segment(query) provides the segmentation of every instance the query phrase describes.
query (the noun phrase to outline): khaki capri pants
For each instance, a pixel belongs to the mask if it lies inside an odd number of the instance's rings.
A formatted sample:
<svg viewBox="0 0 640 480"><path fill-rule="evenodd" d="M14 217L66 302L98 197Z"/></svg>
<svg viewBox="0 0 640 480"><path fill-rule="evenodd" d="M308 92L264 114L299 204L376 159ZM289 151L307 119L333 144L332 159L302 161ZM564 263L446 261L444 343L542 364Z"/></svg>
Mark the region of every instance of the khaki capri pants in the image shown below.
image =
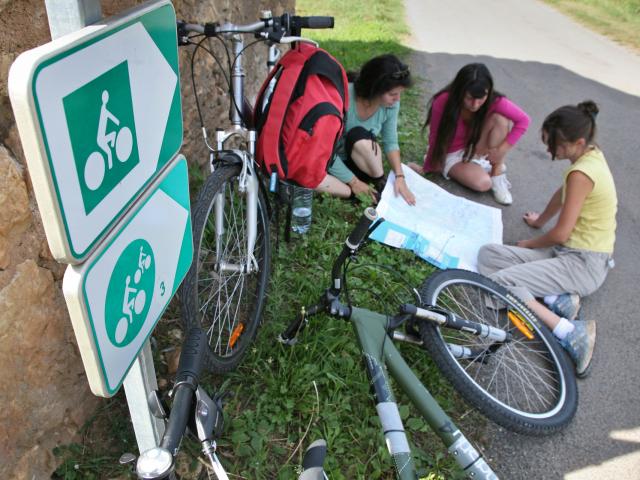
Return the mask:
<svg viewBox="0 0 640 480"><path fill-rule="evenodd" d="M478 271L501 285L505 286L514 294L526 302L549 295L559 295L565 293L574 293L584 297L596 291L604 281L612 262L610 254L557 246L540 249L533 249L495 244L488 244L481 248L478 255Z"/></svg>

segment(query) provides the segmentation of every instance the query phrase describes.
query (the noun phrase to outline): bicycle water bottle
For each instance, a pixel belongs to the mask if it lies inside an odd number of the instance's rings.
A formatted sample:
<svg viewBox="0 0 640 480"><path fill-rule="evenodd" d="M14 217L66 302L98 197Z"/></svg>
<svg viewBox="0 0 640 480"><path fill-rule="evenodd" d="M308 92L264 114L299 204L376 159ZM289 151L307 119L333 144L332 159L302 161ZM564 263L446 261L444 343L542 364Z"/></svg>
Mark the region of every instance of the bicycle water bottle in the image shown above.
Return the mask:
<svg viewBox="0 0 640 480"><path fill-rule="evenodd" d="M292 210L291 227L292 231L301 234L307 233L310 227L312 218L312 212L313 190L304 187L294 186L293 188L292 201Z"/></svg>

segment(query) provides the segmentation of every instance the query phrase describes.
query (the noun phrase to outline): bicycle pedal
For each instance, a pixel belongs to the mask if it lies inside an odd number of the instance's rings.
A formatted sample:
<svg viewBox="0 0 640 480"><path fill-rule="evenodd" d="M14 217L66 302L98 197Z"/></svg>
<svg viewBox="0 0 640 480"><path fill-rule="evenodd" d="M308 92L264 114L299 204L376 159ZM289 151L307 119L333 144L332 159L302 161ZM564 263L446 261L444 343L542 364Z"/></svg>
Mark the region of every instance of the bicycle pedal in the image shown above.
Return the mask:
<svg viewBox="0 0 640 480"><path fill-rule="evenodd" d="M121 455L119 459L119 464L122 465L133 465L134 463L137 459L136 455L132 454L133 453L126 452Z"/></svg>
<svg viewBox="0 0 640 480"><path fill-rule="evenodd" d="M297 337L294 337L290 339L284 339L280 333L277 338L277 341L283 344L290 346L296 345L298 341Z"/></svg>

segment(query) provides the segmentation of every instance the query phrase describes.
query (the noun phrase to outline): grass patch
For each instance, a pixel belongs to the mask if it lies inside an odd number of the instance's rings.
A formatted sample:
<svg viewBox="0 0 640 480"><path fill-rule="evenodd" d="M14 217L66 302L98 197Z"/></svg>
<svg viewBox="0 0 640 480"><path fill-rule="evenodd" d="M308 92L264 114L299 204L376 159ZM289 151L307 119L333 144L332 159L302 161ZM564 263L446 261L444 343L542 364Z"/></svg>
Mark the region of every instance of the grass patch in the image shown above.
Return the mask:
<svg viewBox="0 0 640 480"><path fill-rule="evenodd" d="M571 16L580 22L611 38L620 43L630 47L640 53L640 0L543 0L548 4L553 6L562 12Z"/></svg>
<svg viewBox="0 0 640 480"><path fill-rule="evenodd" d="M328 284L331 264L363 208L331 197L315 196L312 229L306 236L295 236L290 244L280 243L280 251L274 252L269 296L264 321L255 344L238 370L226 376L206 378L209 393L220 390L234 393L225 406L226 427L223 438L218 442L221 461L234 478L267 479L296 479L304 448L316 438L325 438L330 446L326 466L330 479L395 479L392 461L386 448L354 333L346 322L321 315L315 316L295 347L284 347L275 339L302 306L314 303ZM384 53L406 56L410 51L399 42L407 30L403 22L402 0L355 0L347 4L340 0L297 0L297 14L335 15L336 29L306 32L342 62L347 69L356 69L372 56ZM392 249L373 243L363 252L350 280L351 297L361 305L378 308L382 311L395 311L398 301L388 302L388 295L410 301L408 285L417 288L434 269L409 252ZM63 462L57 478L100 478L127 477L127 472L111 470L121 452L135 450L123 394L106 408L124 421L129 440L125 443L113 438L119 450L100 451L100 442L86 437L82 444L62 448ZM464 478L462 473L446 453L441 442L403 396L396 392L418 465L429 480ZM401 345L405 358L442 406L462 428L473 437L472 425L482 421L465 406L444 380L428 356L416 346ZM418 86L404 93L399 123L399 139L404 162L421 158L425 147L420 127L424 119L425 100ZM171 359L179 342L178 315L174 302L154 333L156 367L161 387L171 383ZM195 457L199 455L197 443L185 441L181 461L183 478L198 478L201 468ZM104 468L102 475L96 467L85 477L77 476L77 465L91 464L96 458ZM194 186L202 181L200 174L192 170ZM373 267L368 264L382 264L384 268Z"/></svg>
<svg viewBox="0 0 640 480"><path fill-rule="evenodd" d="M54 448L53 453L60 463L51 479L80 480L88 480L114 478L128 473L128 469L119 465L118 460L122 453L136 451L137 447L131 424L123 390L113 398L105 401L84 424L79 433L81 438L78 442Z"/></svg>

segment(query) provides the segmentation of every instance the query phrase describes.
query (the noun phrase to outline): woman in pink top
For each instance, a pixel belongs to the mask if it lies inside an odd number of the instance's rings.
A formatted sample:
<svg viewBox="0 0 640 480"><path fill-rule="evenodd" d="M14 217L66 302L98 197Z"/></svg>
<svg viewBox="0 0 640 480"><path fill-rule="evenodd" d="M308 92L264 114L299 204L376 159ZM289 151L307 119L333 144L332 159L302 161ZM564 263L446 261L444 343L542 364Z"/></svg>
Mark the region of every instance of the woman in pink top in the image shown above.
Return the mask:
<svg viewBox="0 0 640 480"><path fill-rule="evenodd" d="M487 191L491 189L497 202L506 205L512 204L510 185L506 177L505 155L525 132L530 122L529 116L520 108L494 89L492 76L485 64L473 63L463 67L450 84L432 97L425 126L430 125L429 144L423 167L413 163L408 166L419 172L441 172L446 179L452 178L463 185L477 191Z"/></svg>

